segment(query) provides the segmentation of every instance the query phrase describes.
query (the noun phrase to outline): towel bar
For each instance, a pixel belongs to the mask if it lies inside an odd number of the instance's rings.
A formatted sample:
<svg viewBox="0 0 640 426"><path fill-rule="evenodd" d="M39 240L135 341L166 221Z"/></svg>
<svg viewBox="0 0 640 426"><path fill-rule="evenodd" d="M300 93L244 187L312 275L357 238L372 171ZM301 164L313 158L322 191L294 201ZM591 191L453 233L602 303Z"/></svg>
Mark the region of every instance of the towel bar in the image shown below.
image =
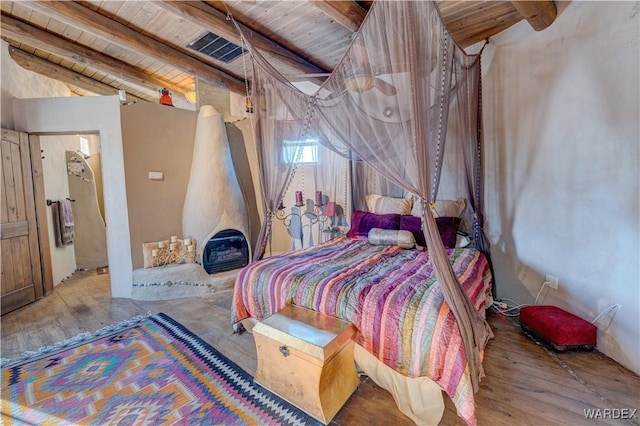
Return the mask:
<svg viewBox="0 0 640 426"><path fill-rule="evenodd" d="M54 203L59 203L59 201L56 201L48 199L46 201L47 206L51 206ZM70 201L70 202L74 202L77 200L68 198L66 199Z"/></svg>

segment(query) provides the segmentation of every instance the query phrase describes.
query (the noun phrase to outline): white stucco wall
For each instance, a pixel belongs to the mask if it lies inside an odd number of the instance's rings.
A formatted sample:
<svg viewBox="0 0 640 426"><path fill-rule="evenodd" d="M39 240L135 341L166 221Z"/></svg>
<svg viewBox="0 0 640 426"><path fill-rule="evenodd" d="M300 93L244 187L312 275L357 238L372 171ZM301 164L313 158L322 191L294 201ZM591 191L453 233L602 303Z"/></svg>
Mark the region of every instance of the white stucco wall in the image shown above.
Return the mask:
<svg viewBox="0 0 640 426"><path fill-rule="evenodd" d="M14 129L13 111L11 101L16 98L53 97L62 97L71 95L69 88L64 84L56 80L53 80L36 73L23 69L12 60L8 52L8 45L3 39L0 43L0 65L1 111L1 128Z"/></svg>
<svg viewBox="0 0 640 426"><path fill-rule="evenodd" d="M622 305L608 328L609 315L598 321L598 349L635 372L640 373L639 143L640 133L639 7L637 2L572 2L561 4L561 13L553 24L542 32L536 32L524 21L493 38L483 56L483 97L486 151L487 228L491 242L499 297L514 299L521 303L532 303L548 273L559 278L559 290L545 289L541 296L542 303L556 305L590 321L611 304Z"/></svg>

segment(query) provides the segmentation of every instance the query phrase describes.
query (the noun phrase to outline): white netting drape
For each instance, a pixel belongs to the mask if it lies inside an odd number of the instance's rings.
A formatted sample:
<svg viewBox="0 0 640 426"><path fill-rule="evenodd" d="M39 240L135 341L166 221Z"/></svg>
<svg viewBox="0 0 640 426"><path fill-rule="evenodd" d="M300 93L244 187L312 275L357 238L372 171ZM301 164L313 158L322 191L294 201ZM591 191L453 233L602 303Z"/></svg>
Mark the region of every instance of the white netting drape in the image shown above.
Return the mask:
<svg viewBox="0 0 640 426"><path fill-rule="evenodd" d="M304 141L313 134L324 145L340 155L362 162L385 177L389 184L422 198L424 232L443 294L459 325L465 346L474 390L482 374L480 354L492 333L485 320L478 314L461 288L450 265L428 203L436 200L447 141L447 150L457 150L465 197L469 200L473 229L486 252L486 241L482 235L482 200L480 150L481 142L479 104L480 64L479 56L469 56L452 41L433 3L424 1L379 1L374 3L358 33L341 61L315 94L307 95L298 90L272 67L259 52L249 44L253 62L252 92L258 152L267 216L253 258L258 260L264 253L274 212L285 193L293 170L292 162L283 159L283 141ZM454 127L455 140L447 137L447 129ZM448 124L449 112L456 122Z"/></svg>

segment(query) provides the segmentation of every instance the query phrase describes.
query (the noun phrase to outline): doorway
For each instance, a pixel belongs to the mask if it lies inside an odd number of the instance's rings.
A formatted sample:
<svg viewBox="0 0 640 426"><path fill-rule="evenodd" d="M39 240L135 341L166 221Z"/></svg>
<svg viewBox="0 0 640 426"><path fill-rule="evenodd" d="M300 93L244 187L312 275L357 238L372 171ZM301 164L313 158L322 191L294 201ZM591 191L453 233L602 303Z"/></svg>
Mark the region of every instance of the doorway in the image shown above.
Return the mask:
<svg viewBox="0 0 640 426"><path fill-rule="evenodd" d="M39 136L42 161L42 172L44 184L44 192L43 196L46 200L46 218L48 225L49 249L51 260L53 284L58 284L77 271L94 269L102 270L108 266L102 183L100 139L98 134L58 134ZM62 207L68 207L71 211L71 217L64 216L65 211ZM63 232L68 233L65 239Z"/></svg>

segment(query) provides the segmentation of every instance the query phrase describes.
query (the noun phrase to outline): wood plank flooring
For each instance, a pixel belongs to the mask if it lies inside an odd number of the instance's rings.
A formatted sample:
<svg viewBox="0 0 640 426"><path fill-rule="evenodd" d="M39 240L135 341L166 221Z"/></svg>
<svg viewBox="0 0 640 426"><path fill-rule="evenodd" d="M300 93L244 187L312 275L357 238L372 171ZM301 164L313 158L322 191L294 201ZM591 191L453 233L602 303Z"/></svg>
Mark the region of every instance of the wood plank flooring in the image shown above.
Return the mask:
<svg viewBox="0 0 640 426"><path fill-rule="evenodd" d="M512 321L500 315L491 314L488 319L496 337L489 342L485 354L484 366L486 374L476 395L478 425L548 425L552 424L591 425L640 425L638 412L633 419L586 419L584 409L640 409L640 378L598 351L555 354L527 338ZM95 271L83 271L56 286L52 295L1 317L1 342L0 355L4 358L14 358L26 351L54 344L83 332L93 332L100 328L141 314L163 312L178 321L253 375L256 367L256 352L251 334L233 335L230 322L231 291L226 291L203 297L156 301L139 301L110 298L109 275L97 275ZM334 426L359 425L412 425L411 421L398 411L391 395L364 376L363 383L330 424ZM464 425L450 400L445 396L446 407L440 425Z"/></svg>

